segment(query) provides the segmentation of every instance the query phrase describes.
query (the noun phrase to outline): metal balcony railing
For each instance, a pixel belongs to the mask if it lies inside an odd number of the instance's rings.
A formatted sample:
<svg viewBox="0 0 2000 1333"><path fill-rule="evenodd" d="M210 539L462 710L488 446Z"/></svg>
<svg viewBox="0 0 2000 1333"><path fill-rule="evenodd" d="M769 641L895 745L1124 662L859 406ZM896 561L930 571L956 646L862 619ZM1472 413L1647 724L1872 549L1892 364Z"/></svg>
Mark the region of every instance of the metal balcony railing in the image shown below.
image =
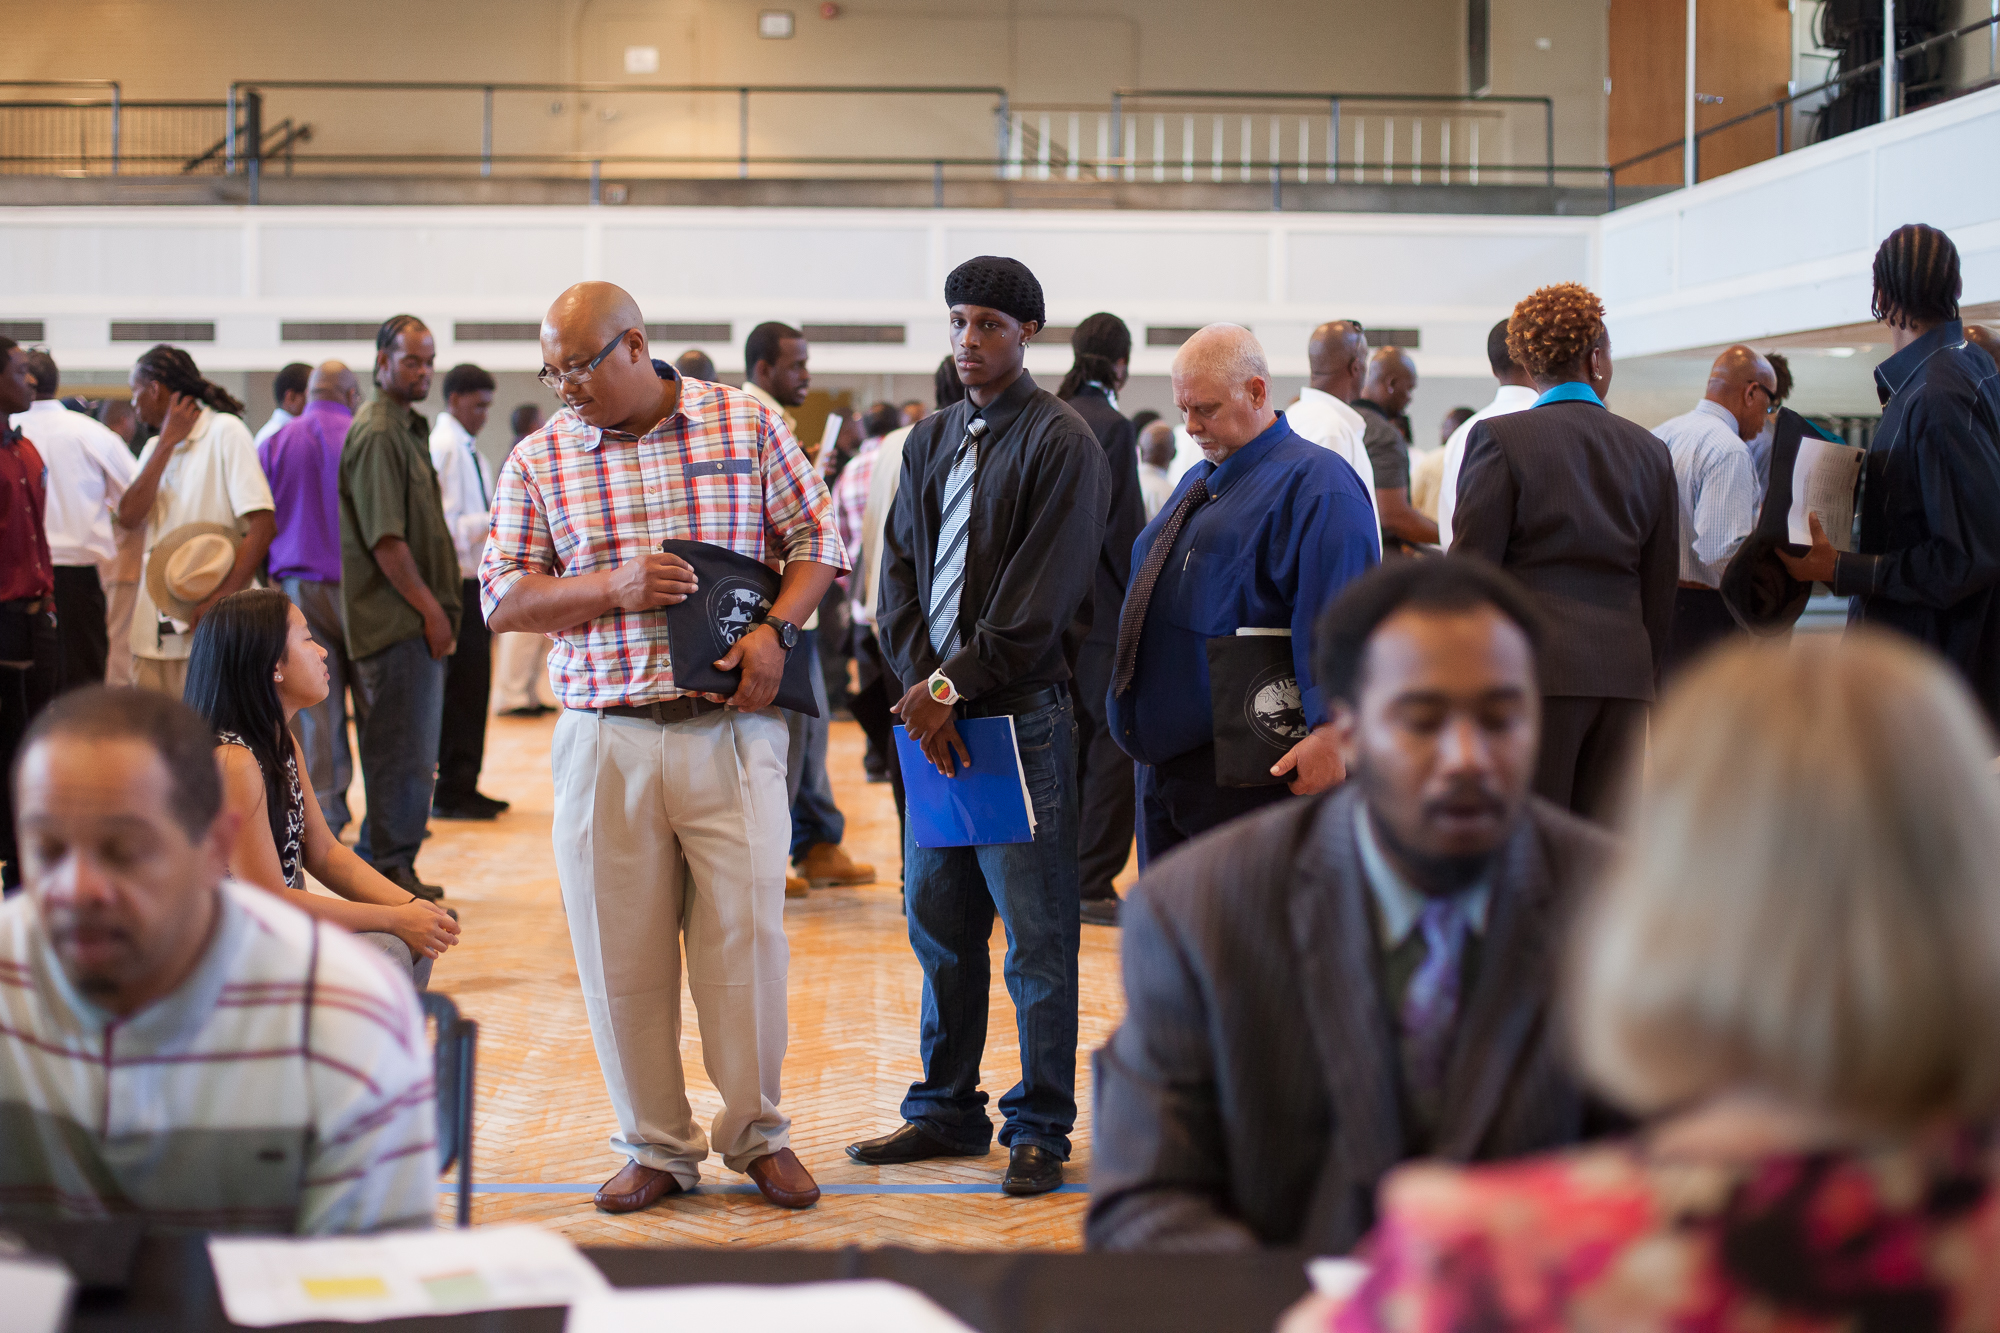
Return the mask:
<svg viewBox="0 0 2000 1333"><path fill-rule="evenodd" d="M1930 101L2000 81L2000 0L1995 0L1993 15L1896 50L1889 94L1899 115L1910 91L1930 93ZM1690 160L1685 169L1686 180L1698 181L1702 141L1771 116L1774 156L1794 150L1805 137L1794 123L1801 116L1814 114L1806 109L1822 94L1835 94L1850 82L1880 81L1891 62L1879 57L1811 87L1789 92L1783 97L1689 135L1685 134L1646 152L1610 165L1607 169L1614 198L1618 173L1671 153L1684 152ZM1918 89L1898 76L1904 64L1983 33L1987 50L1986 79L1953 89L1940 79Z"/></svg>

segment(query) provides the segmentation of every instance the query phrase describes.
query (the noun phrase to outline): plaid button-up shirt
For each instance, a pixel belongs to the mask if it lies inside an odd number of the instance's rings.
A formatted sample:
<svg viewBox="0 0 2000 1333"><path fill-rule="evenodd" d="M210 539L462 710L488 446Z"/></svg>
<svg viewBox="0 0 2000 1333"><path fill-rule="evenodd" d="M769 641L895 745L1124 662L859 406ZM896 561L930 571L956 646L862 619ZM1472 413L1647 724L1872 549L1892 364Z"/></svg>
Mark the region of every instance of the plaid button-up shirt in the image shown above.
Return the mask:
<svg viewBox="0 0 2000 1333"><path fill-rule="evenodd" d="M558 412L540 432L519 442L502 468L493 499L493 528L480 565L482 604L488 618L527 573L573 576L609 570L656 549L664 538L703 541L758 560L810 561L848 568L827 489L801 448L774 413L737 388L682 378L677 409L643 438L589 426L570 410ZM572 709L644 704L676 697L665 614L617 610L555 635L548 664L558 700ZM674 373L656 361L664 379Z"/></svg>

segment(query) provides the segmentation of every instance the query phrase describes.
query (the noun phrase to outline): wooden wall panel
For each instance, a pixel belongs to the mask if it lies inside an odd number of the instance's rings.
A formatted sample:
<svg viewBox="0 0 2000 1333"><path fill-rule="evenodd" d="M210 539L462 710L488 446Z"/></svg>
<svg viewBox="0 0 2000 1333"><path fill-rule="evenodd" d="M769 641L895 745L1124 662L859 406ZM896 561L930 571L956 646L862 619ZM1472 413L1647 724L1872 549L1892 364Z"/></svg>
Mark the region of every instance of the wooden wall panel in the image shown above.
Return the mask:
<svg viewBox="0 0 2000 1333"><path fill-rule="evenodd" d="M1611 85L1609 100L1608 157L1619 162L1678 138L1684 126L1686 0L1612 0L1609 21ZM1697 127L1704 128L1725 121L1781 96L1790 67L1790 16L1785 0L1701 0L1697 21L1697 92L1724 100L1698 106ZM1776 152L1774 120L1767 116L1703 141L1699 163L1702 180L1769 158ZM1673 150L1620 174L1619 184L1677 184L1683 179L1682 153Z"/></svg>

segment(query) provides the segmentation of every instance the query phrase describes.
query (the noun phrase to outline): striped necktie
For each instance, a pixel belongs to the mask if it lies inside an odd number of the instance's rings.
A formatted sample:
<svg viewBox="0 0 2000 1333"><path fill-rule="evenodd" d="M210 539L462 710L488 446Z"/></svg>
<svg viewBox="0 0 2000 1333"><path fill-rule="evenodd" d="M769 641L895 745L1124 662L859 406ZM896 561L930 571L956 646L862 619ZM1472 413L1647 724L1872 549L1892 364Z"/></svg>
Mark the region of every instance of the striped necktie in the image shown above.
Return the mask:
<svg viewBox="0 0 2000 1333"><path fill-rule="evenodd" d="M929 628L931 644L940 661L955 654L962 645L958 629L958 613L963 585L971 506L977 466L978 444L989 428L983 418L974 418L970 423L945 484L930 599Z"/></svg>

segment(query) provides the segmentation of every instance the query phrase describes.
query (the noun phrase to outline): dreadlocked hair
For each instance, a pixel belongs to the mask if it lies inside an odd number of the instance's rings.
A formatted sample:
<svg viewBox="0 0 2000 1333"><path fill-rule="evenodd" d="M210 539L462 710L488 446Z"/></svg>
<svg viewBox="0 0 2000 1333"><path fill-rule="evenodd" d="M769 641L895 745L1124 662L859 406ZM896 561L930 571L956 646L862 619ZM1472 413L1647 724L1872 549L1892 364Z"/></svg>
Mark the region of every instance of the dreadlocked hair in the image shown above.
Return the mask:
<svg viewBox="0 0 2000 1333"><path fill-rule="evenodd" d="M376 341L376 349L378 353L386 351L393 347L397 337L407 329L426 327L417 316L408 313L395 315L384 321L378 330Z"/></svg>
<svg viewBox="0 0 2000 1333"><path fill-rule="evenodd" d="M146 379L159 384L173 394L186 395L221 413L240 416L244 410L244 404L220 386L203 377L191 356L185 350L161 343L147 351L137 360L137 369Z"/></svg>
<svg viewBox="0 0 2000 1333"><path fill-rule="evenodd" d="M1874 258L1871 312L1877 320L1901 329L1958 319L1962 286L1959 254L1946 233L1924 224L1911 224L1898 228L1883 241Z"/></svg>
<svg viewBox="0 0 2000 1333"><path fill-rule="evenodd" d="M1578 283L1562 283L1540 288L1517 304L1508 322L1506 348L1514 362L1536 378L1550 378L1576 369L1605 336L1604 307L1595 295Z"/></svg>
<svg viewBox="0 0 2000 1333"><path fill-rule="evenodd" d="M1066 400L1071 399L1087 384L1094 381L1109 386L1115 381L1117 361L1129 359L1132 343L1130 331L1121 318L1109 313L1099 312L1088 317L1073 330L1070 340L1074 355L1074 363L1057 390L1057 397Z"/></svg>

